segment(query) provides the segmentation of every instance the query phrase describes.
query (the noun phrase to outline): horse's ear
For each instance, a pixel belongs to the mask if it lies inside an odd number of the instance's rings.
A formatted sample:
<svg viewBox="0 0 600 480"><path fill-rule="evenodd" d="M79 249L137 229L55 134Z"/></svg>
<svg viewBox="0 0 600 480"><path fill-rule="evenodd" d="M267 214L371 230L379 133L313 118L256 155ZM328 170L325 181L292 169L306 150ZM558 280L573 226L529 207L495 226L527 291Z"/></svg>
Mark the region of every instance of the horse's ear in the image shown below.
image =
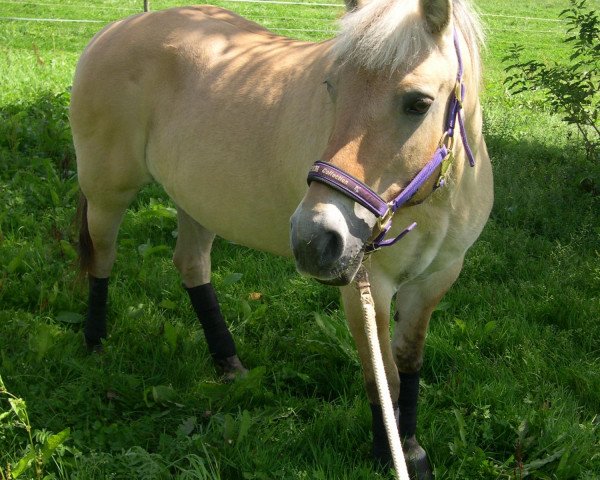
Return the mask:
<svg viewBox="0 0 600 480"><path fill-rule="evenodd" d="M347 12L351 12L360 8L364 6L370 0L344 0L345 2Z"/></svg>
<svg viewBox="0 0 600 480"><path fill-rule="evenodd" d="M443 32L450 24L452 16L452 0L420 0L422 12L432 33L437 34Z"/></svg>
<svg viewBox="0 0 600 480"><path fill-rule="evenodd" d="M350 12L354 10L358 7L358 0L345 0L346 8L347 11Z"/></svg>

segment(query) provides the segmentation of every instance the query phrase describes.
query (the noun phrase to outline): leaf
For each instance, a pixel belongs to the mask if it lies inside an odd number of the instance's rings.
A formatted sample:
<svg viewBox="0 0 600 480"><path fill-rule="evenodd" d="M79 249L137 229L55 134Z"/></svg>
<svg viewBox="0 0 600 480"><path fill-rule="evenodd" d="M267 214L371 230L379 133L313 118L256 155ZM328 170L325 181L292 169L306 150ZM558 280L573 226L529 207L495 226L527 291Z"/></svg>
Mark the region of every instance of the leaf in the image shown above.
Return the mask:
<svg viewBox="0 0 600 480"><path fill-rule="evenodd" d="M32 351L36 352L37 356L37 360L39 361L43 358L54 343L54 338L52 328L50 325L44 324L40 324L36 329L30 336L29 341L29 346Z"/></svg>
<svg viewBox="0 0 600 480"><path fill-rule="evenodd" d="M151 389L152 397L155 403L163 406L174 405L180 407L184 406L181 404L176 402L178 395L176 391L172 387L163 385L152 386Z"/></svg>
<svg viewBox="0 0 600 480"><path fill-rule="evenodd" d="M228 286L238 282L239 281L240 281L244 274L240 273L232 273L228 275L223 279L223 284L224 286Z"/></svg>
<svg viewBox="0 0 600 480"><path fill-rule="evenodd" d="M9 403L12 409L16 415L23 425L29 425L29 422L26 407L26 403L23 399L19 398L9 398Z"/></svg>
<svg viewBox="0 0 600 480"><path fill-rule="evenodd" d="M78 255L76 251L71 244L67 241L63 239L61 239L59 243L61 248L63 252L68 258L72 260L76 258L77 258Z"/></svg>
<svg viewBox="0 0 600 480"><path fill-rule="evenodd" d="M523 474L529 474L533 471L538 469L546 465L559 459L563 455L564 449L561 449L556 452L542 459L534 460L524 465L523 466Z"/></svg>
<svg viewBox="0 0 600 480"><path fill-rule="evenodd" d="M56 207L60 206L60 200L58 195L54 189L50 189L50 194L53 205Z"/></svg>
<svg viewBox="0 0 600 480"><path fill-rule="evenodd" d="M176 397L176 394L172 387L162 385L152 386L152 393L154 401L158 403L164 403L168 402L172 400Z"/></svg>
<svg viewBox="0 0 600 480"><path fill-rule="evenodd" d="M466 322L458 318L454 318L454 321L455 323L463 333L466 332L467 328Z"/></svg>
<svg viewBox="0 0 600 480"><path fill-rule="evenodd" d="M136 306L129 306L127 309L127 316L130 318L134 318L134 319L139 317L144 313L144 309L145 305L141 303Z"/></svg>
<svg viewBox="0 0 600 480"><path fill-rule="evenodd" d="M148 241L147 243L140 244L137 249L139 254L143 257L145 256L145 253L147 249L151 247L151 244L149 240Z"/></svg>
<svg viewBox="0 0 600 480"><path fill-rule="evenodd" d="M7 267L7 272L10 273L14 273L23 263L23 259L25 255L25 250L21 250L17 256L12 259L9 263Z"/></svg>
<svg viewBox="0 0 600 480"><path fill-rule="evenodd" d="M17 463L12 469L11 473L13 479L18 477L31 466L31 464L35 459L37 453L33 450L29 450Z"/></svg>
<svg viewBox="0 0 600 480"><path fill-rule="evenodd" d="M226 384L210 382L202 382L198 387L199 395L203 398L213 401L218 401L224 399L230 391L230 386Z"/></svg>
<svg viewBox="0 0 600 480"><path fill-rule="evenodd" d="M179 333L179 329L175 326L169 322L165 322L163 326L164 326L164 331L163 335L172 353L176 350L178 341Z"/></svg>
<svg viewBox="0 0 600 480"><path fill-rule="evenodd" d="M70 436L70 428L67 428L57 434L51 436L47 438L43 445L41 449L41 458L43 463L45 463L51 458L53 454L59 446L63 444Z"/></svg>
<svg viewBox="0 0 600 480"><path fill-rule="evenodd" d="M224 418L223 436L226 443L230 445L233 444L233 438L235 434L235 422L231 414L226 414Z"/></svg>
<svg viewBox="0 0 600 480"><path fill-rule="evenodd" d="M197 417L193 416L182 421L177 430L177 433L182 435L184 436L188 436L192 433L196 426L197 422Z"/></svg>
<svg viewBox="0 0 600 480"><path fill-rule="evenodd" d="M63 323L74 324L80 324L85 321L85 317L79 313L67 311L60 311L56 317L56 321Z"/></svg>
<svg viewBox="0 0 600 480"><path fill-rule="evenodd" d="M246 320L250 318L252 314L252 309L248 301L244 300L240 300L240 302L239 302L242 315L242 318Z"/></svg>
<svg viewBox="0 0 600 480"><path fill-rule="evenodd" d="M244 376L237 377L234 382L229 385L228 396L238 398L246 398L254 396L258 392L263 390L262 384L266 371L266 367L262 366L259 366L252 369Z"/></svg>
<svg viewBox="0 0 600 480"><path fill-rule="evenodd" d="M149 244L143 244L138 247L138 251L139 251L143 258L147 258L150 256L166 252L169 253L171 250L169 246L165 245L150 246Z"/></svg>
<svg viewBox="0 0 600 480"><path fill-rule="evenodd" d="M177 308L177 304L173 301L169 299L164 299L160 302L159 306L166 309L170 310L174 310Z"/></svg>
<svg viewBox="0 0 600 480"><path fill-rule="evenodd" d="M570 458L571 448L567 448L562 455L559 463L556 469L556 473L558 478L568 478L570 472L571 462L569 462Z"/></svg>
<svg viewBox="0 0 600 480"><path fill-rule="evenodd" d="M435 307L434 312L441 311L446 311L450 309L451 307L451 306L450 302L443 302L445 301L438 303L439 304Z"/></svg>
<svg viewBox="0 0 600 480"><path fill-rule="evenodd" d="M488 322L487 322L484 328L484 333L487 334L491 333L496 328L497 324L495 321L490 321Z"/></svg>
<svg viewBox="0 0 600 480"><path fill-rule="evenodd" d="M352 338L345 321L338 321L331 317L314 312L315 323L322 331L348 358L358 364L358 359Z"/></svg>
<svg viewBox="0 0 600 480"><path fill-rule="evenodd" d="M453 412L457 421L459 434L461 442L461 445L464 449L467 445L465 427L465 422L464 418L462 414L458 409L454 408Z"/></svg>
<svg viewBox="0 0 600 480"><path fill-rule="evenodd" d="M241 417L240 422L237 438L236 444L240 444L240 443L246 436L252 424L252 419L250 413L246 410L244 410Z"/></svg>

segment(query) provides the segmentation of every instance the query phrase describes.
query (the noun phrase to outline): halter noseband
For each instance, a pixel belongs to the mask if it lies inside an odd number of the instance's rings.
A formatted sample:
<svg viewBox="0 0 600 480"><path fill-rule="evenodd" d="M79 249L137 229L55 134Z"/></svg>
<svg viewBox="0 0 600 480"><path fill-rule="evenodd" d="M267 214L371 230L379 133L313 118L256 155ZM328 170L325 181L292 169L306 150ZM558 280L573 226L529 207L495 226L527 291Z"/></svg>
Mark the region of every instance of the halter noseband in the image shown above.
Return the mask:
<svg viewBox="0 0 600 480"><path fill-rule="evenodd" d="M379 232L372 242L366 246L365 252L369 253L382 247L391 246L416 227L417 223L413 222L396 237L389 239L384 239L392 224L392 217L397 210L408 202L423 185L437 170L441 166L440 172L434 190L445 185L445 175L453 160L454 130L458 122L461 137L466 156L472 168L475 164L475 159L467 139L462 110L462 103L465 92L465 87L462 80L463 74L463 66L457 33L454 29L454 44L458 62L458 69L455 87L450 97L444 132L438 146L431 159L399 194L396 198L389 202L385 201L375 192L365 184L342 170L326 162L316 161L309 172L307 180L309 184L314 181L328 185L363 206L378 218Z"/></svg>

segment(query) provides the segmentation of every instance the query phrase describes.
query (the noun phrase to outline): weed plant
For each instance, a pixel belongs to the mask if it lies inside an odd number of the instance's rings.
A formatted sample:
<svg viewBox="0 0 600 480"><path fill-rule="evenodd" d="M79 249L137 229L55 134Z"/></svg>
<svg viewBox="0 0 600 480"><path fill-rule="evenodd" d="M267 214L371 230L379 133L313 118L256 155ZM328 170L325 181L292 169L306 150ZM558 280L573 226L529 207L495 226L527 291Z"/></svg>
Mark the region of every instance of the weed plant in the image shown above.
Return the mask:
<svg viewBox="0 0 600 480"><path fill-rule="evenodd" d="M389 477L372 468L370 456L370 416L357 357L339 305L337 291L299 276L291 262L217 239L213 258L215 286L250 376L230 385L222 384L213 370L203 338L170 259L177 227L172 204L158 185L145 188L124 218L110 293L110 334L104 355L87 355L81 337L86 290L76 279L73 219L78 192L67 115L69 88L77 56L101 24L24 23L0 19L0 263L0 478L97 479L372 479ZM564 58L565 50L551 36L508 28L515 19L490 16L484 94L485 132L495 171L496 204L487 228L467 257L463 274L433 315L422 376L418 431L439 479L600 479L600 233L598 196L579 188L581 177L598 174L598 163L586 163L576 136L534 92L517 101L504 91L501 59L514 40L551 58ZM277 27L332 29L341 9L223 3L252 18L285 17ZM87 2L72 0L45 7L44 17L111 19L130 12L116 9L141 7L141 2ZM479 1L483 14L556 17L567 2L548 0L543 8L533 2ZM28 17L40 13L26 3L0 3L0 17ZM325 33L295 32L304 38L323 38ZM151 7L164 8L169 2L156 0Z"/></svg>

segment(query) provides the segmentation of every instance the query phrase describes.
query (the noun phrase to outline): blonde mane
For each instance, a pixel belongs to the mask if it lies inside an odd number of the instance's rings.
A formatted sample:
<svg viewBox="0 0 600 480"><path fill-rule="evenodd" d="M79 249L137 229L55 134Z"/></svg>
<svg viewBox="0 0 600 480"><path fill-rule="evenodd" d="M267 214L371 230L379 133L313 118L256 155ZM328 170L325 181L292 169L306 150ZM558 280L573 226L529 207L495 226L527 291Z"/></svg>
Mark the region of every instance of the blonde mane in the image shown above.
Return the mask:
<svg viewBox="0 0 600 480"><path fill-rule="evenodd" d="M346 62L350 62L370 70L389 69L395 70L402 66L409 66L436 48L435 38L428 31L424 18L420 11L420 0L371 0L362 7L347 13L340 21L340 33L336 38L333 52L337 59ZM455 26L462 34L466 42L473 67L473 75L478 85L481 66L479 47L483 44L484 36L479 18L467 0L453 0L453 21Z"/></svg>

